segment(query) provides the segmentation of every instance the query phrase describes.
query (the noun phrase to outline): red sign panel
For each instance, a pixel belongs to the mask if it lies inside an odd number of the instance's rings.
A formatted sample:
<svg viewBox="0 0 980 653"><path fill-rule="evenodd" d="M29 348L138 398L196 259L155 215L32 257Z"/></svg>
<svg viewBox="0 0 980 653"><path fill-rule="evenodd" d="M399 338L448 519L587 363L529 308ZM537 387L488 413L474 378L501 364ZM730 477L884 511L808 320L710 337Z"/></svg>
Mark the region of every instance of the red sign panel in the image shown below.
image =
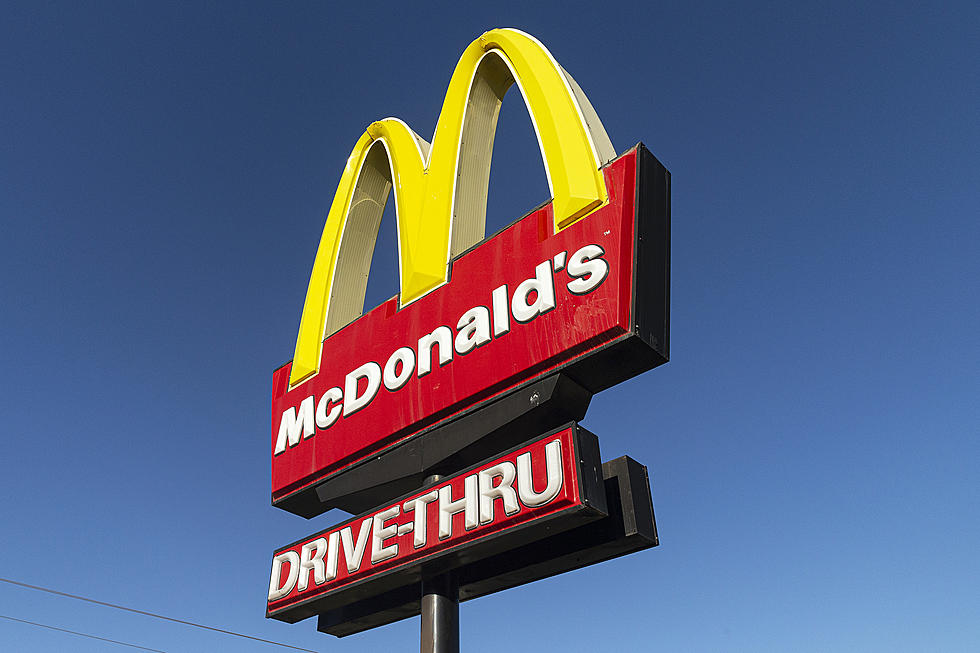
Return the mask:
<svg viewBox="0 0 980 653"><path fill-rule="evenodd" d="M273 558L266 616L291 622L419 580L424 566L428 573L445 571L507 550L516 545L558 533L605 515L605 496L601 478L597 441L593 435L572 425L493 460L425 488L385 506L335 526L276 551Z"/></svg>
<svg viewBox="0 0 980 653"><path fill-rule="evenodd" d="M289 389L290 364L274 371L271 424L273 504L278 504L349 468L465 411L558 370L567 371L587 357L619 351L601 374L599 365L579 366L576 381L591 391L598 391L666 361L666 330L640 331L642 319L636 270L639 251L638 211L645 195L638 181L638 161L650 160L659 165L643 147L634 148L604 168L609 203L561 232L553 233L552 205L545 205L453 261L450 282L400 309L394 297L323 341L320 373ZM641 339L655 355L615 349L614 344ZM659 284L661 311L665 312L665 265L661 260L654 284Z"/></svg>

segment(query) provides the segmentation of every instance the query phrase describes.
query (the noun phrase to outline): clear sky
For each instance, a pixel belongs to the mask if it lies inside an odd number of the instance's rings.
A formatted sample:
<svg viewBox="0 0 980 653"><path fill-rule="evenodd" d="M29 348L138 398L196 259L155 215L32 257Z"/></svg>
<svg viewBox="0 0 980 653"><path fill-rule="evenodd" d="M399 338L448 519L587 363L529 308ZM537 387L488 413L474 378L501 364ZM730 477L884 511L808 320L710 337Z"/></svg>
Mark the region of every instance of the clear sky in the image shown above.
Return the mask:
<svg viewBox="0 0 980 653"><path fill-rule="evenodd" d="M430 138L452 69L464 47L487 28L512 25L536 35L587 91L619 153L642 140L673 174L671 363L595 397L584 425L598 434L605 460L627 453L650 467L661 547L460 606L464 650L793 651L976 651L980 640L980 345L980 225L980 10L975 2L698 4L445 4L424 10L416 3L5 3L0 8L0 492L0 576L324 651L417 650L418 619L340 640L316 633L314 620L288 625L263 619L271 551L343 517L333 513L308 521L270 507L270 373L290 358L316 244L345 159L367 123L393 114ZM169 651L273 651L269 647L0 584L0 613ZM494 158L488 220L493 231L549 198L529 118L517 94L504 103ZM0 648L12 651L98 651L126 649L0 620ZM393 224L387 215L369 289L370 307L396 292Z"/></svg>

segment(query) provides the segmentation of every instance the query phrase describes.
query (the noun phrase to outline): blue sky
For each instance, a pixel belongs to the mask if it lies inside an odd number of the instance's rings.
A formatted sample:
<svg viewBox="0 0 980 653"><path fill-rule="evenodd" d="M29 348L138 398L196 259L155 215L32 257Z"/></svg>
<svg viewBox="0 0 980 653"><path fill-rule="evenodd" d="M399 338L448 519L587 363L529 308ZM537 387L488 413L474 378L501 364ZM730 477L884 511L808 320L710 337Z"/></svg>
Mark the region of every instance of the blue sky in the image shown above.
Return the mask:
<svg viewBox="0 0 980 653"><path fill-rule="evenodd" d="M673 173L671 363L595 397L584 425L599 435L604 459L627 453L650 467L662 544L660 548L462 605L462 641L466 651L562 649L700 651L969 651L980 641L979 400L980 160L979 11L975 3L628 4L373 5L107 2L85 7L72 3L4 3L0 35L0 410L3 422L0 575L322 651L414 650L417 619L341 640L318 634L312 621L288 625L263 619L271 551L343 517L335 513L307 521L269 506L269 406L271 370L289 360L319 233L346 156L368 122L394 114L430 138L450 74L463 47L487 28L512 25L538 36L587 92L619 152L642 140ZM276 649L0 584L0 613L170 651ZM549 198L528 114L515 94L504 103L494 156L487 223L493 231ZM111 651L109 645L0 620L0 643L16 651ZM392 218L386 216L367 299L373 306L396 291Z"/></svg>

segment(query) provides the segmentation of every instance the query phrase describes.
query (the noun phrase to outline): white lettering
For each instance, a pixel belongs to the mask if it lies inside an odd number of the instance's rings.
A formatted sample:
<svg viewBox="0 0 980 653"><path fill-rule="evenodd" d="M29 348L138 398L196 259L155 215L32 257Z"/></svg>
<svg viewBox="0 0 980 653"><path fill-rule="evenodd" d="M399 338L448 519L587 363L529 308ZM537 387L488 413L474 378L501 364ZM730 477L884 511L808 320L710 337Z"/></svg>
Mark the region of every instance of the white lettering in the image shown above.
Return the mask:
<svg viewBox="0 0 980 653"><path fill-rule="evenodd" d="M339 387L334 387L325 392L318 402L316 410L316 426L321 429L326 429L333 425L337 420L341 413L342 407L340 403L344 395ZM335 404L328 412L327 409L331 403Z"/></svg>
<svg viewBox="0 0 980 653"><path fill-rule="evenodd" d="M498 337L507 333L510 331L510 317L508 309L507 290L507 285L502 285L492 291L493 332L494 337Z"/></svg>
<svg viewBox="0 0 980 653"><path fill-rule="evenodd" d="M392 353L385 365L383 373L383 379L385 387L390 391L394 391L400 389L408 380L414 372L415 364L416 360L414 351L409 347L401 347Z"/></svg>
<svg viewBox="0 0 980 653"><path fill-rule="evenodd" d="M361 521L360 529L355 546L351 526L343 528L340 532L348 573L354 573L359 569L369 537L371 530L373 521L373 517L368 517Z"/></svg>
<svg viewBox="0 0 980 653"><path fill-rule="evenodd" d="M380 366L374 362L368 362L346 375L344 394L346 398L343 407L343 415L346 417L368 405L375 397L380 387L382 374ZM360 378L367 379L367 384L363 394L359 396L357 394Z"/></svg>
<svg viewBox="0 0 980 653"><path fill-rule="evenodd" d="M328 543L326 539L321 537L311 542L304 544L301 549L299 568L299 577L297 586L297 590L301 592L307 589L309 578L309 571L313 571L315 584L319 585L325 582L325 567L323 558L328 548Z"/></svg>
<svg viewBox="0 0 980 653"><path fill-rule="evenodd" d="M332 580L336 578L338 570L339 548L339 532L336 531L329 534L328 539L328 549L326 559L326 567L325 571L324 582Z"/></svg>
<svg viewBox="0 0 980 653"><path fill-rule="evenodd" d="M490 312L485 306L478 306L465 312L460 318L457 325L458 333L455 339L455 348L457 353L463 355L471 351L475 348L491 341L490 330Z"/></svg>
<svg viewBox="0 0 980 653"><path fill-rule="evenodd" d="M502 501L505 514L512 515L520 511L517 494L512 485L516 476L516 469L514 463L507 461L478 472L480 493L480 524L488 524L494 520L494 501L499 497ZM494 478L500 478L500 484L494 487L493 482Z"/></svg>
<svg viewBox="0 0 980 653"><path fill-rule="evenodd" d="M471 530L478 525L479 492L477 474L467 476L464 480L464 496L460 499L452 500L452 486L448 485L439 489L439 539L445 539L452 534L452 516L465 511L465 530Z"/></svg>
<svg viewBox="0 0 980 653"><path fill-rule="evenodd" d="M392 544L386 547L384 545L384 540L396 536L398 531L398 523L393 523L388 526L384 526L384 522L400 514L400 507L396 505L374 515L373 524L371 563L376 564L395 556L399 553L397 540Z"/></svg>
<svg viewBox="0 0 980 653"><path fill-rule="evenodd" d="M604 255L604 251L599 245L591 244L581 248L571 256L567 266L567 272L574 279L567 284L568 289L573 293L579 295L590 292L600 285L607 276L609 269L608 263L600 257Z"/></svg>
<svg viewBox="0 0 980 653"><path fill-rule="evenodd" d="M274 601L282 598L288 595L296 583L299 573L299 555L294 551L286 551L282 553L274 556L272 565L268 601ZM287 578L284 584L280 585L282 568L283 564L289 564L289 570Z"/></svg>
<svg viewBox="0 0 980 653"><path fill-rule="evenodd" d="M406 512L410 511L414 511L414 533L413 540L414 548L420 548L425 546L427 538L427 505L437 500L439 495L435 489L423 495L405 502L402 507Z"/></svg>
<svg viewBox="0 0 980 653"><path fill-rule="evenodd" d="M383 366L373 361L364 364L347 374L341 387L332 387L316 400L314 396L304 397L299 405L286 408L282 413L273 453L277 455L335 424L342 417L348 417L371 404L383 384L388 391L395 392L404 387L414 374L421 378L431 373L434 365L443 366L453 361L454 353L462 356L511 331L511 319L524 324L556 308L555 274L563 269L570 279L566 284L569 291L577 295L587 294L601 285L611 272L603 247L596 244L587 244L570 255L564 250L534 267L534 276L521 282L510 296L508 284L500 285L492 290L489 307L481 305L468 310L458 320L455 334L450 326L442 325L418 339L416 348L402 346L393 351ZM416 531L415 542L424 541L424 526Z"/></svg>
<svg viewBox="0 0 980 653"><path fill-rule="evenodd" d="M546 470L547 482L545 490L539 493L534 491L531 454L526 452L517 456L517 478L518 490L521 502L526 506L530 508L538 507L546 504L557 496L562 487L563 481L563 475L561 457L561 441L557 439L545 445Z"/></svg>
<svg viewBox="0 0 980 653"><path fill-rule="evenodd" d="M452 331L446 326L440 326L431 333L423 336L418 342L417 374L419 378L431 372L431 351L434 344L439 344L439 366L444 365L452 360L452 342L453 338Z"/></svg>
<svg viewBox="0 0 980 653"><path fill-rule="evenodd" d="M288 446L293 447L299 444L301 432L304 439L310 437L315 434L314 419L314 397L310 396L303 399L299 407L298 416L295 407L290 407L283 412L278 433L274 455L282 454L286 449L288 440Z"/></svg>
<svg viewBox="0 0 980 653"><path fill-rule="evenodd" d="M567 251L563 251L553 257L554 265L554 271L556 272L560 271L564 268L566 261L567 255Z"/></svg>
<svg viewBox="0 0 980 653"><path fill-rule="evenodd" d="M542 314L554 309L556 305L554 287L554 282L550 259L535 267L535 277L526 280L519 284L511 300L511 305L513 316L518 322L525 323ZM528 298L533 292L536 296L533 302L528 303Z"/></svg>

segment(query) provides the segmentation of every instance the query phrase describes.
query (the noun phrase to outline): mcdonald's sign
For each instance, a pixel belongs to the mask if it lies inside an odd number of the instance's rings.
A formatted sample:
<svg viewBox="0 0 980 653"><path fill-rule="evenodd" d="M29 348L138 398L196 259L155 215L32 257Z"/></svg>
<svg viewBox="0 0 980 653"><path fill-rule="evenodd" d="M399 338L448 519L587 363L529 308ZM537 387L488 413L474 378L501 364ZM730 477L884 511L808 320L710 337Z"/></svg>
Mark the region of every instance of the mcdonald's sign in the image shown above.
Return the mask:
<svg viewBox="0 0 980 653"><path fill-rule="evenodd" d="M433 431L549 376L562 374L589 396L668 360L670 173L640 144L618 157L585 93L539 41L517 30L496 29L482 35L465 49L453 73L431 144L394 117L371 123L356 143L344 169L315 256L292 361L273 372L271 419L272 504L308 516L327 508L316 499L316 488L372 461L424 446ZM553 198L489 239L484 238L490 159L498 114L505 92L515 83L529 110ZM393 189L397 219L400 294L362 314L367 277L383 209Z"/></svg>

